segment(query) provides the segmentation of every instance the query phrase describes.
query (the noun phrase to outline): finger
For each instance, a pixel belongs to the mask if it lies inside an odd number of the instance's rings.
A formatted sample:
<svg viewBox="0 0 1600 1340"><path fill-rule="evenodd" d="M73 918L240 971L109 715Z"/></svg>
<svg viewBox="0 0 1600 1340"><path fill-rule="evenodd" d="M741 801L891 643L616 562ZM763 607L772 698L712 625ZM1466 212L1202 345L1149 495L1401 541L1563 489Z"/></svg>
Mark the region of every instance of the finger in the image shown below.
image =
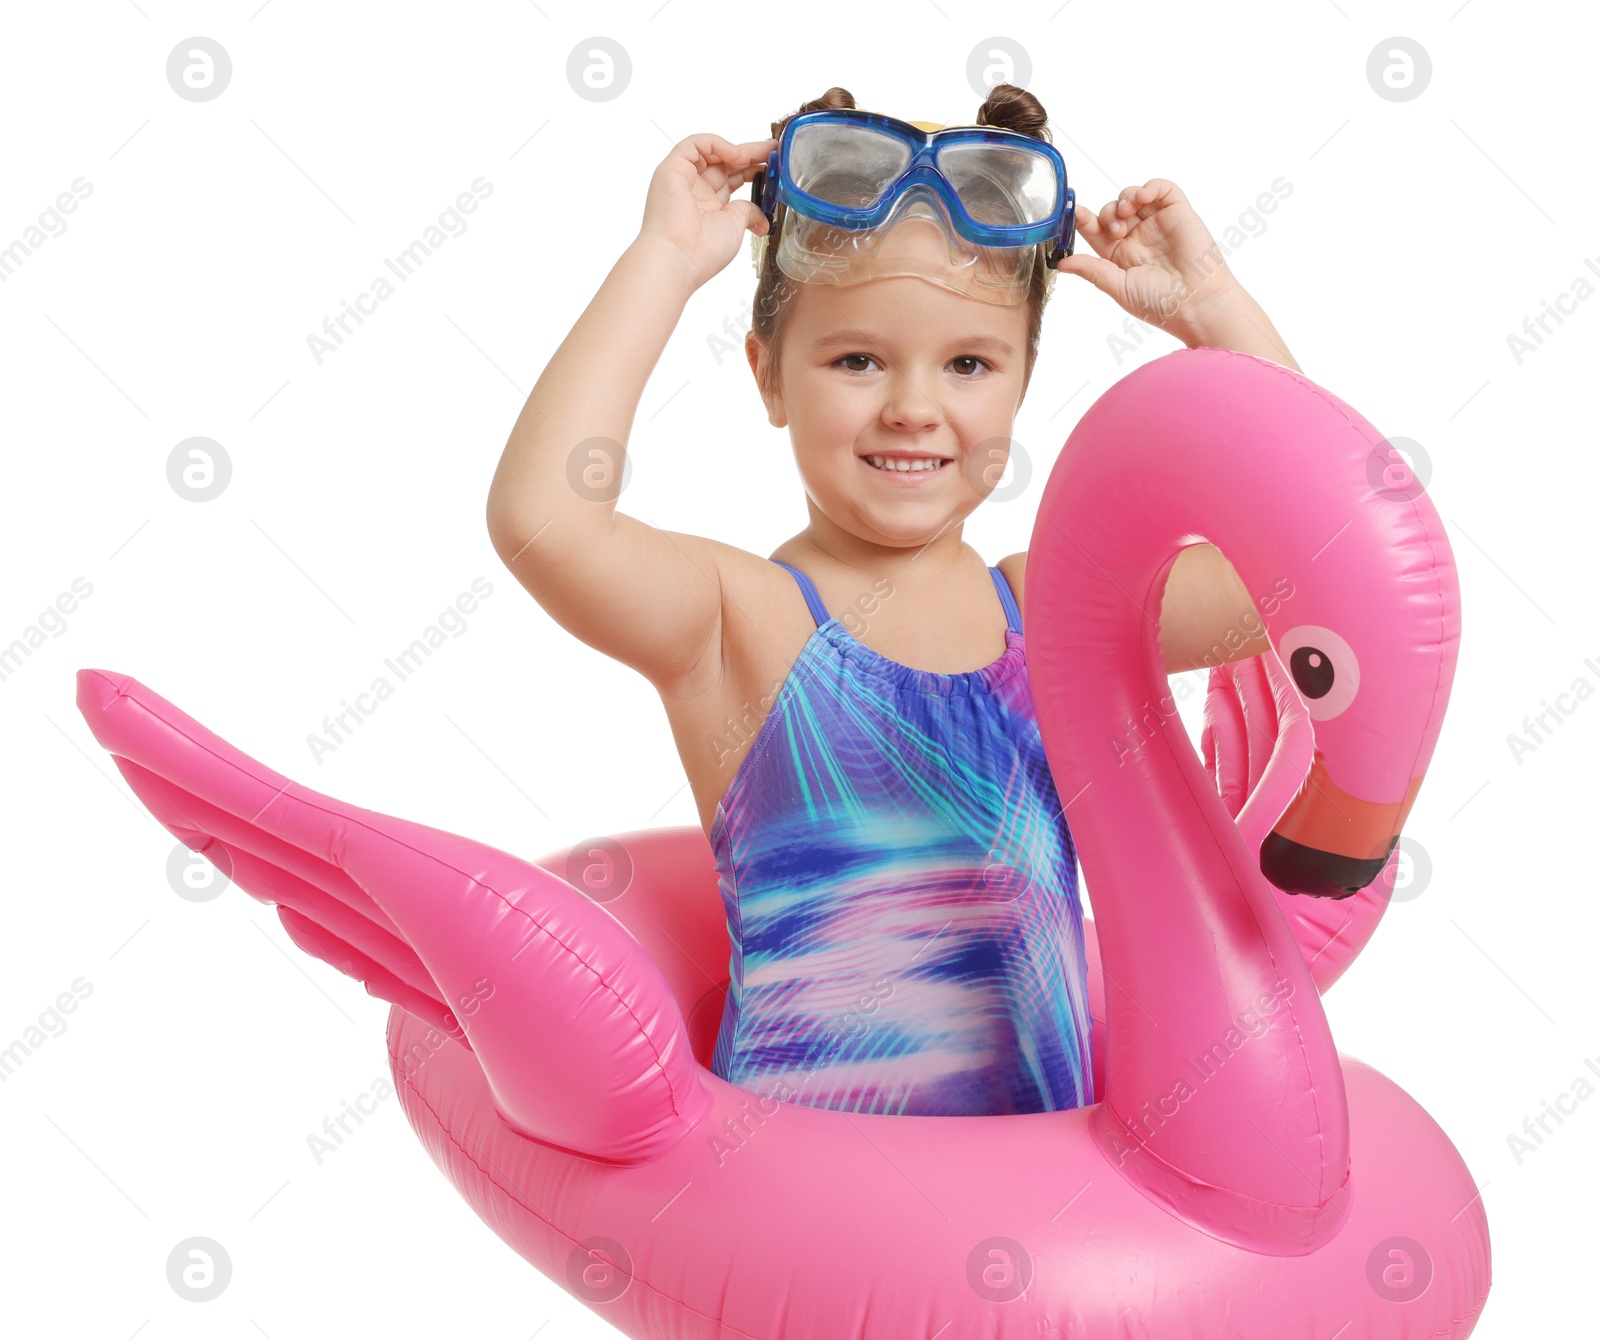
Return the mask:
<svg viewBox="0 0 1600 1340"><path fill-rule="evenodd" d="M766 235L770 229L770 225L758 205L748 200L733 201L733 206L743 217L745 228L758 237Z"/></svg>
<svg viewBox="0 0 1600 1340"><path fill-rule="evenodd" d="M748 181L765 163L767 154L776 144L776 140L751 141L738 146L716 134L706 133L689 137L675 146L674 157L691 165L694 170L712 189L722 193L723 200L742 182Z"/></svg>
<svg viewBox="0 0 1600 1340"><path fill-rule="evenodd" d="M1075 210L1074 231L1078 237L1086 238L1095 252L1103 256L1115 240L1106 237L1103 226L1099 218L1094 212L1087 210Z"/></svg>
<svg viewBox="0 0 1600 1340"><path fill-rule="evenodd" d="M1141 190L1147 193L1150 202L1162 207L1175 203L1187 203L1186 197L1177 184L1168 179L1160 178L1151 178Z"/></svg>
<svg viewBox="0 0 1600 1340"><path fill-rule="evenodd" d="M1123 269L1110 261L1094 256L1075 254L1064 258L1055 266L1059 272L1076 276L1089 282L1097 289L1116 299L1121 289Z"/></svg>
<svg viewBox="0 0 1600 1340"><path fill-rule="evenodd" d="M1167 179L1155 178L1148 181L1143 186L1126 188L1119 197L1118 204L1119 216L1132 228L1135 218L1142 220L1151 216L1171 204L1184 202L1184 197L1176 184Z"/></svg>
<svg viewBox="0 0 1600 1340"><path fill-rule="evenodd" d="M752 141L737 145L711 132L691 136L680 142L677 148L686 156L697 160L701 166L719 163L730 169L736 169L754 161L763 160L777 142L773 140Z"/></svg>
<svg viewBox="0 0 1600 1340"><path fill-rule="evenodd" d="M764 161L754 161L733 172L727 172L715 166L706 169L704 176L706 181L717 191L722 202L726 203L733 193L749 183L764 167Z"/></svg>

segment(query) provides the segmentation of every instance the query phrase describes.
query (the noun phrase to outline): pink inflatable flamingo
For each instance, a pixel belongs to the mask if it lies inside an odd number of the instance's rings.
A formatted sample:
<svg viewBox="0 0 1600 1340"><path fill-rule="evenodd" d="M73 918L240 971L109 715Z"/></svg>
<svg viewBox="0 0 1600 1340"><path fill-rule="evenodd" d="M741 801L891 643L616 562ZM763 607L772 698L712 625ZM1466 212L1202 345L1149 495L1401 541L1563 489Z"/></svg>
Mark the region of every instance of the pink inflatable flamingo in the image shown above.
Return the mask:
<svg viewBox="0 0 1600 1340"><path fill-rule="evenodd" d="M389 1059L407 1116L437 1164L504 1241L629 1336L766 1340L1269 1337L1273 1340L1467 1336L1490 1287L1487 1222L1471 1176L1450 1141L1420 1106L1376 1070L1336 1052L1319 999L1374 931L1392 883L1395 841L1435 746L1457 655L1459 591L1445 532L1425 494L1395 481L1393 452L1365 419L1299 375L1244 354L1182 350L1138 369L1106 392L1072 433L1049 480L1032 537L1026 615L1036 710L1099 917L1089 934L1097 1102L1079 1110L1005 1117L868 1117L779 1103L729 1085L708 1071L730 951L708 845L697 827L624 834L615 839L634 869L624 893L597 902L567 880L587 858L576 848L532 864L477 842L323 797L252 760L127 675L80 670L79 708L136 793L168 829L278 911L293 941L390 1000ZM1168 699L1156 621L1167 571L1181 548L1205 538L1227 554L1260 607L1276 653L1213 670L1201 763Z"/></svg>

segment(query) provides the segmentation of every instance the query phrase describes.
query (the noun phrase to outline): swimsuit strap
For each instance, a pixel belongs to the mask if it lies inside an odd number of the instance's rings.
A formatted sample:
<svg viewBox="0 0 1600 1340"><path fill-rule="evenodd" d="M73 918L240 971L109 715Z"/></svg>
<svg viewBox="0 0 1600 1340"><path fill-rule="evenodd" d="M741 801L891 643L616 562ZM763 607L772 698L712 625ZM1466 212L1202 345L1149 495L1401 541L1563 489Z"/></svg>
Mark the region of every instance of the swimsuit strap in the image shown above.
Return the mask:
<svg viewBox="0 0 1600 1340"><path fill-rule="evenodd" d="M819 627L831 619L811 579L801 570L781 560L770 559L788 570L794 576L800 587L815 622ZM1006 614L1008 630L1020 633L1022 629L1020 611L1010 586L1001 570L994 565L988 569Z"/></svg>
<svg viewBox="0 0 1600 1340"><path fill-rule="evenodd" d="M989 570L1007 615L1008 630L1020 633L1022 629L1021 614L1010 585L999 567L991 566Z"/></svg>
<svg viewBox="0 0 1600 1340"><path fill-rule="evenodd" d="M774 562L790 571L800 586L817 626L821 625L829 621L830 617L811 579L799 569L781 560L770 559Z"/></svg>

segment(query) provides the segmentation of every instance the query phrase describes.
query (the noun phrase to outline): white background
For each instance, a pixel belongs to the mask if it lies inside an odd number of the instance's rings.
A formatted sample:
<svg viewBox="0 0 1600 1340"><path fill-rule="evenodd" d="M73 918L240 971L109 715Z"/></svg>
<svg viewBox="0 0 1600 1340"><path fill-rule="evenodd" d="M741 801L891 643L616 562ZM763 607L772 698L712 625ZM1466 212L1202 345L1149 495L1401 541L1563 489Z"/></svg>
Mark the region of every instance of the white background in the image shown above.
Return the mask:
<svg viewBox="0 0 1600 1340"><path fill-rule="evenodd" d="M499 564L483 524L487 488L511 424L544 364L638 227L647 180L675 141L701 130L744 141L836 83L868 108L935 122L970 122L982 97L967 75L974 54L1019 43L1040 97L1085 208L1155 176L1175 179L1216 234L1283 176L1294 191L1230 260L1310 377L1425 451L1461 576L1465 634L1444 734L1407 830L1431 856L1431 882L1401 904L1326 1002L1337 1044L1392 1076L1439 1120L1484 1189L1496 1280L1477 1335L1503 1338L1591 1331L1598 1095L1518 1164L1506 1139L1600 1058L1593 851L1595 696L1518 764L1506 737L1580 677L1600 687L1590 531L1597 480L1592 386L1600 301L1585 301L1519 366L1506 338L1600 259L1592 137L1600 24L1574 6L1333 3L786 6L651 5L104 3L11 8L0 58L6 149L0 184L0 247L11 244L80 176L93 194L0 284L4 462L0 644L19 636L80 577L93 592L0 687L9 870L0 943L0 1048L82 977L93 994L1 1083L3 1330L68 1336L614 1335L496 1239L429 1162L392 1097L318 1167L305 1138L383 1073L385 1004L289 944L271 909L232 889L210 903L179 900L165 877L174 841L135 800L73 707L78 667L128 672L270 767L332 795L535 857L589 835L696 820L664 716L647 682L557 628ZM747 249L693 298L642 399L622 511L766 553L806 521L786 434L767 425L745 361L710 344L742 333L754 283ZM973 514L964 536L989 562L1026 545L1048 467L1084 409L1129 369L1176 346L1157 330L1120 362L1107 343L1124 314L1082 281L1062 277L1015 434L1036 465L1026 493ZM467 628L320 764L306 740L478 577L494 585ZM480 176L494 191L455 236L319 366L306 340ZM165 1279L167 1253L191 1234L223 1242L235 1275L213 1303L181 1301ZM212 102L186 102L166 82L168 53L198 34L229 51L232 83ZM1421 97L1393 103L1368 86L1368 53L1396 34L1423 44L1434 70ZM166 480L173 446L197 434L223 444L234 474L215 501L188 502ZM596 103L568 84L568 53L598 34L623 44L633 65L625 91Z"/></svg>

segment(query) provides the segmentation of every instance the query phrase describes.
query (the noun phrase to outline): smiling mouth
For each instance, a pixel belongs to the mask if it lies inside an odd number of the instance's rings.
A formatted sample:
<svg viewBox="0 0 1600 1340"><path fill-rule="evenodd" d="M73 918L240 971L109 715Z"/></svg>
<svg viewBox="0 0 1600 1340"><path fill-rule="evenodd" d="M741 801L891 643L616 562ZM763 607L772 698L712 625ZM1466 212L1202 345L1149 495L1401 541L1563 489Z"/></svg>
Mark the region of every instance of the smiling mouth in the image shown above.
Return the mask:
<svg viewBox="0 0 1600 1340"><path fill-rule="evenodd" d="M936 457L894 457L868 454L861 457L870 467L891 473L928 473L935 472L951 463L948 459Z"/></svg>

